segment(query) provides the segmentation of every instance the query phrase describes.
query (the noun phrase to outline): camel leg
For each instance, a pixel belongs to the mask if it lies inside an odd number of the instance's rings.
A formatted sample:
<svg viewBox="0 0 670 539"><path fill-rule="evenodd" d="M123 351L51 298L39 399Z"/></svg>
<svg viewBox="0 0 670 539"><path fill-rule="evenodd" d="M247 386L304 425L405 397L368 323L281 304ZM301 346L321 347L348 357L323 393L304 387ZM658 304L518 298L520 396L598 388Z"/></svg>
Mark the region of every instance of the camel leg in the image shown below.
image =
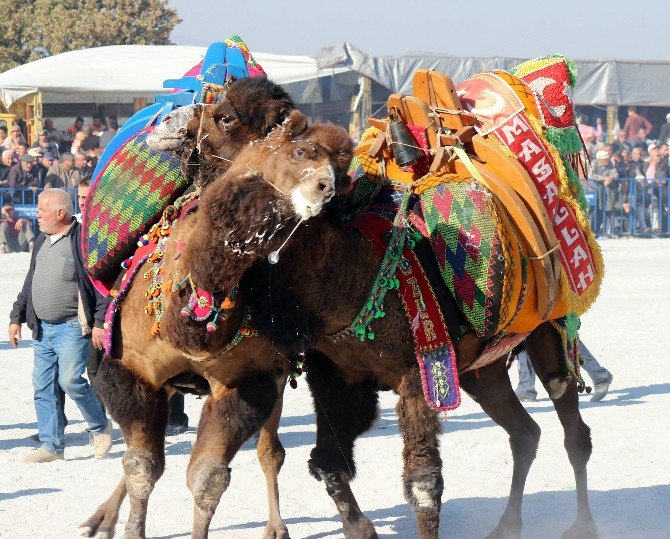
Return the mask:
<svg viewBox="0 0 670 539"><path fill-rule="evenodd" d="M125 475L110 497L98 507L93 515L80 525L80 534L85 537L96 537L102 539L112 539L120 507L127 493Z"/></svg>
<svg viewBox="0 0 670 539"><path fill-rule="evenodd" d="M131 506L124 537L129 539L145 537L146 517L149 497L156 482L163 473L165 464L164 441L169 409L167 394L164 389L154 390L123 365L121 361L109 358L104 360L96 377L96 388L111 415L119 425L127 445L127 450L122 459L125 477L125 485ZM117 498L119 506L123 498L123 488L120 484L110 500ZM112 512L106 516L108 521L115 517L114 512L119 510L113 503L105 508ZM113 526L108 533L113 534Z"/></svg>
<svg viewBox="0 0 670 539"><path fill-rule="evenodd" d="M564 534L564 538L593 538L598 536L597 527L592 516L588 499L587 466L592 450L592 445L589 428L584 422L579 411L578 392L575 381L570 381L565 384L565 389L558 398L552 400L564 430L564 444L575 476L577 499L577 516L575 522ZM559 372L564 380L567 376L564 354L559 335L550 324L543 324L527 338L526 347L534 369L548 392L553 381L558 377L551 374Z"/></svg>
<svg viewBox="0 0 670 539"><path fill-rule="evenodd" d="M414 369L404 376L399 388L400 398L397 405L397 411L400 432L403 439L403 481L405 497L412 507L417 524L419 539L436 539L438 535L441 500L443 489L442 466L439 450L439 440L440 424L437 414L429 408L424 397L418 369Z"/></svg>
<svg viewBox="0 0 670 539"><path fill-rule="evenodd" d="M328 357L320 353L315 352L310 355L307 373L307 380L314 400L317 428L316 447L312 449L308 464L310 473L318 480L325 483L327 492L334 501L341 518L346 538L376 538L377 535L370 520L363 515L350 487L350 481L355 477L355 466L353 458L353 446L356 438L370 428L377 415L377 393L371 382L348 386Z"/></svg>
<svg viewBox="0 0 670 539"><path fill-rule="evenodd" d="M265 374L244 380L237 388L211 388L218 397L210 396L203 407L196 440L187 472L187 484L194 497L194 520L192 538L205 538L208 534L209 525L223 493L229 485L230 477L230 464L234 456L245 441L261 428L273 411L277 397L277 386L274 380Z"/></svg>
<svg viewBox="0 0 670 539"><path fill-rule="evenodd" d="M278 476L284 462L285 451L277 434L283 406L283 395L287 379L283 375L277 382L278 394L274 409L268 419L261 428L257 448L257 453L260 464L265 476L269 508L269 519L262 539L290 539L287 528L281 517L279 501Z"/></svg>
<svg viewBox="0 0 670 539"><path fill-rule="evenodd" d="M498 360L474 372L464 373L460 379L461 387L473 396L487 414L508 433L513 457L513 472L509 498L504 512L497 526L488 537L493 538L521 538L522 519L521 514L522 499L526 480L531 464L535 458L541 432L539 427L520 403L514 392L503 360Z"/></svg>

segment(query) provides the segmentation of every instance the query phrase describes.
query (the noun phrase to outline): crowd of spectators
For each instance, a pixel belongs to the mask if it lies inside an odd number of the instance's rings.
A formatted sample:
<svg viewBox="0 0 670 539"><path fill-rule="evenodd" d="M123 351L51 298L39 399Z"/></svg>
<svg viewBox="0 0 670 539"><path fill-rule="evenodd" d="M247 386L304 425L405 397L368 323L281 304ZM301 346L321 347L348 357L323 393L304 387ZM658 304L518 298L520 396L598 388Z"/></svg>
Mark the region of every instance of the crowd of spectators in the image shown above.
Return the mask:
<svg viewBox="0 0 670 539"><path fill-rule="evenodd" d="M644 117L638 114L634 107L630 107L625 125L617 132L615 142L606 143L602 127L602 120L598 119L595 127L588 125L588 119L583 115L577 122L590 162L588 179L585 183L586 192L595 194L595 204L592 208L592 221L596 235L616 235L624 233L655 234L668 232L668 179L670 175L670 151L668 145L670 137L670 113L666 115L666 123L661 127L658 139L648 138L654 126Z"/></svg>
<svg viewBox="0 0 670 539"><path fill-rule="evenodd" d="M91 179L98 159L119 128L116 117L110 115L106 120L101 117L94 117L92 123L85 127L83 118L79 117L63 132L56 130L50 117L44 120L43 129L39 131L37 140L29 147L21 127L16 124L7 129L0 125L0 189L0 202L3 206L3 224L7 219L4 210L5 206L13 208L13 204L36 204L38 194L43 190L53 188L76 189L82 181ZM11 246L0 234L0 253L18 250L28 250L28 244L12 242Z"/></svg>

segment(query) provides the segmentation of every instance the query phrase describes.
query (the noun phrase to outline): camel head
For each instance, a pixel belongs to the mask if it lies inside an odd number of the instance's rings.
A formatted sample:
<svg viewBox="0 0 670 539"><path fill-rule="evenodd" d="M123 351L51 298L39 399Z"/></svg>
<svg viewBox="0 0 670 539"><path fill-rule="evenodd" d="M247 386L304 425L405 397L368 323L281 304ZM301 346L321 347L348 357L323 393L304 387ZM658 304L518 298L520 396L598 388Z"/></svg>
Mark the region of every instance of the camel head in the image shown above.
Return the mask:
<svg viewBox="0 0 670 539"><path fill-rule="evenodd" d="M160 124L155 128L147 139L148 145L157 150L169 150L177 152L190 165L186 170L191 172L194 163L200 164L203 169L198 171L202 184L208 184L216 173L227 170L235 157L249 142L266 136L274 127L282 122L294 107L291 97L281 88L264 77L238 79L231 83L222 102L211 105L196 104L179 108L166 115Z"/></svg>
<svg viewBox="0 0 670 539"><path fill-rule="evenodd" d="M230 179L259 176L291 202L292 209L298 219L304 220L319 214L325 205L340 189L344 189L348 184L342 180L352 156L353 143L343 128L330 124L315 124L308 128L307 118L294 109L285 121L277 127L265 138L252 143L242 150L224 177Z"/></svg>

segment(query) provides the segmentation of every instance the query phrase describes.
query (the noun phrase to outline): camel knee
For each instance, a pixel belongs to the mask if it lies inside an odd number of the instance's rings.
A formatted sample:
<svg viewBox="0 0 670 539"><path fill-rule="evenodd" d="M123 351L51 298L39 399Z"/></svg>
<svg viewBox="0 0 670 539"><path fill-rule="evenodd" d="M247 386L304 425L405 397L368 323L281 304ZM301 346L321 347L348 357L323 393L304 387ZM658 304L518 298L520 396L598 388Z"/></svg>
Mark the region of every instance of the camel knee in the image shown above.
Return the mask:
<svg viewBox="0 0 670 539"><path fill-rule="evenodd" d="M285 449L276 435L271 437L269 435L266 437L261 434L257 449L257 453L260 464L265 473L272 472L278 473L282 467L285 459Z"/></svg>
<svg viewBox="0 0 670 539"><path fill-rule="evenodd" d="M520 457L531 462L535 459L541 435L541 429L534 421L530 420L523 431L514 433L510 433L510 445L514 456L518 458Z"/></svg>
<svg viewBox="0 0 670 539"><path fill-rule="evenodd" d="M155 462L148 453L144 453L134 450L128 450L122 459L125 475L127 491L130 497L140 501L144 501L148 500L156 482L162 473L162 467Z"/></svg>
<svg viewBox="0 0 670 539"><path fill-rule="evenodd" d="M197 465L193 467L189 467L188 478L188 486L192 493L196 506L210 516L213 515L223 493L228 487L230 480L231 469L223 462L217 462L211 458L203 458L198 461Z"/></svg>
<svg viewBox="0 0 670 539"><path fill-rule="evenodd" d="M592 441L590 433L590 429L585 423L581 422L582 423L570 432L566 431L566 435L564 445L570 461L573 466L584 466L590 458L592 451Z"/></svg>
<svg viewBox="0 0 670 539"><path fill-rule="evenodd" d="M441 498L444 486L442 476L439 469L425 468L406 475L404 482L404 494L406 499L411 505L414 511L432 511L439 510L441 505Z"/></svg>

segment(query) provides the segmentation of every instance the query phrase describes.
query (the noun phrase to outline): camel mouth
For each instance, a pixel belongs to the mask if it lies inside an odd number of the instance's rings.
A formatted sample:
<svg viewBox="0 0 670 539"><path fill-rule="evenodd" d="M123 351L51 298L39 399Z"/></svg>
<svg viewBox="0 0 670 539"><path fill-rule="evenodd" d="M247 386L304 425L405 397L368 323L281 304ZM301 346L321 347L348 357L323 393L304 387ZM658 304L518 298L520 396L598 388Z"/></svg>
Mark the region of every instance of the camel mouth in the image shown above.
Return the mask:
<svg viewBox="0 0 670 539"><path fill-rule="evenodd" d="M178 149L186 143L188 136L188 124L195 116L198 104L194 104L178 108L167 114L151 133L147 136L147 143L152 149L161 151Z"/></svg>
<svg viewBox="0 0 670 539"><path fill-rule="evenodd" d="M316 201L311 201L307 199L298 186L291 191L291 202L293 206L293 210L300 219L305 220L315 216L322 212L323 206L326 201L324 195L323 199Z"/></svg>

